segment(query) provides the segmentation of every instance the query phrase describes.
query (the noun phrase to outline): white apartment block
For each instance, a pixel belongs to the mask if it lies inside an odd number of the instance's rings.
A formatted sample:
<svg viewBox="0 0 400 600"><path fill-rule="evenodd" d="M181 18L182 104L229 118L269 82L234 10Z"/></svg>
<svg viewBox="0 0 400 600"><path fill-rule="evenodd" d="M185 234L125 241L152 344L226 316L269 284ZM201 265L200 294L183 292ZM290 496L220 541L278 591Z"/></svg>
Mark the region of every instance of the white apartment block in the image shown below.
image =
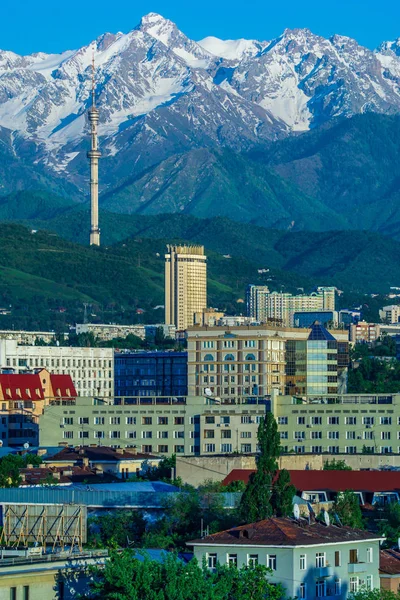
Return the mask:
<svg viewBox="0 0 400 600"><path fill-rule="evenodd" d="M16 340L10 340L0 339L0 369L10 369L17 373L25 373L36 369L45 368L51 373L70 375L80 396L114 396L114 350L110 348L88 348L57 346L27 346L19 345Z"/></svg>
<svg viewBox="0 0 400 600"><path fill-rule="evenodd" d="M288 293L278 292L270 292L266 286L249 286L247 294L248 314L259 322L265 322L272 321L280 323L285 327L293 327L293 318L295 312L308 312L326 310L335 310L335 296L336 288L332 287L318 287L316 291L308 295L306 294L293 295Z"/></svg>
<svg viewBox="0 0 400 600"><path fill-rule="evenodd" d="M382 308L379 312L379 316L382 322L389 324L398 324L400 319L400 305L390 305Z"/></svg>

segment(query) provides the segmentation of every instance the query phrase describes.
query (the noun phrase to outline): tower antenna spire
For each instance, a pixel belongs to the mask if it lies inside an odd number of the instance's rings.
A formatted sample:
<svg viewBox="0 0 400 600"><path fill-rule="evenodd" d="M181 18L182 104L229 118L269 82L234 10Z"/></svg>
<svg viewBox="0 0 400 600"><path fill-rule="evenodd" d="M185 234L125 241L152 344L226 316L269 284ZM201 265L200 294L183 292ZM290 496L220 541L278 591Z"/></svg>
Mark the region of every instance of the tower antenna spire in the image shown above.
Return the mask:
<svg viewBox="0 0 400 600"><path fill-rule="evenodd" d="M95 57L94 44L92 47L92 92L91 90L92 98L92 107L95 107Z"/></svg>
<svg viewBox="0 0 400 600"><path fill-rule="evenodd" d="M93 44L92 48L91 89L91 106L88 112L88 117L90 125L91 141L91 148L87 154L90 164L90 186L91 208L90 245L100 246L100 235L98 207L98 162L101 155L98 146L98 133L97 129L99 121L99 111L96 107L95 98L95 49Z"/></svg>

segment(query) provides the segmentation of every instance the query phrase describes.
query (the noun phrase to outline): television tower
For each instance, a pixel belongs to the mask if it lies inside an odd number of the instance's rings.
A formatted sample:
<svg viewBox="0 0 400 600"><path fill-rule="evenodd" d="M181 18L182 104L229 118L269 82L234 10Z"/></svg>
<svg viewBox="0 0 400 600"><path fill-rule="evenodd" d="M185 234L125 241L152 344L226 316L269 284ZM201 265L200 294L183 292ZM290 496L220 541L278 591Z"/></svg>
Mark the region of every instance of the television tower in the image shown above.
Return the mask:
<svg viewBox="0 0 400 600"><path fill-rule="evenodd" d="M94 51L93 49L92 60L92 103L88 113L88 117L91 129L91 149L87 154L90 164L90 182L91 212L90 245L100 246L100 234L98 208L98 161L101 156L101 153L98 148L98 135L97 128L99 120L99 111L96 107L95 100L95 66Z"/></svg>

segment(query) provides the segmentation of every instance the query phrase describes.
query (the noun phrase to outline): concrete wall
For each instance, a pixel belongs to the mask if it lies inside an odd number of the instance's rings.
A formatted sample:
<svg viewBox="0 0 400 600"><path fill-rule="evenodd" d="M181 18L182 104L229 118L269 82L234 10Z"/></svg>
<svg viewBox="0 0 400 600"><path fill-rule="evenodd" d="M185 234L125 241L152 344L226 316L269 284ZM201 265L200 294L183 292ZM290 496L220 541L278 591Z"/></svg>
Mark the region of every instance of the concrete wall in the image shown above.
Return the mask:
<svg viewBox="0 0 400 600"><path fill-rule="evenodd" d="M195 486L202 484L205 480L222 481L234 469L256 469L255 455L239 456L233 455L231 456L223 456L177 457L176 474L185 482ZM378 469L384 466L400 467L400 455L359 455L339 454L331 455L292 454L281 456L279 460L279 468L284 468L290 470L302 470L306 469L321 470L327 461L338 460L344 460L353 470L368 469Z"/></svg>

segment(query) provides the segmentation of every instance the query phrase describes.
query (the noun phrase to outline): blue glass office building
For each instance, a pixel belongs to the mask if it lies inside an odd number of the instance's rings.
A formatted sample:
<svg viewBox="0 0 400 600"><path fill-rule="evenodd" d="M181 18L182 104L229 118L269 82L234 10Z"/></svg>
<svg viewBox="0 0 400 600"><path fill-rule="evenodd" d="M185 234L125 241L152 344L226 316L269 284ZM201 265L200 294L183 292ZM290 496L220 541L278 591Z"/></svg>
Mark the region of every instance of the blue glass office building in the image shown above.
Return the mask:
<svg viewBox="0 0 400 600"><path fill-rule="evenodd" d="M133 397L138 396L187 396L187 352L159 351L115 353L115 379L114 390L115 396Z"/></svg>

